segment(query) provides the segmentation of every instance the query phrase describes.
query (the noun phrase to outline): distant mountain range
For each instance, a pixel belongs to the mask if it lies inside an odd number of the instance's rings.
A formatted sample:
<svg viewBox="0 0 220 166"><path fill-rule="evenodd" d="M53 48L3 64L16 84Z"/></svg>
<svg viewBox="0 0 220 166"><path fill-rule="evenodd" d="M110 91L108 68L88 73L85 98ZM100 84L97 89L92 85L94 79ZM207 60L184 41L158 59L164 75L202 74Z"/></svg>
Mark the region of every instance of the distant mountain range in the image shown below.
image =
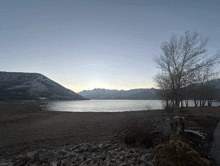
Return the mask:
<svg viewBox="0 0 220 166"><path fill-rule="evenodd" d="M38 99L59 100L84 100L85 98L74 92L64 87L48 78L41 74L37 73L32 73L10 72L0 72L0 100L29 100Z"/></svg>
<svg viewBox="0 0 220 166"><path fill-rule="evenodd" d="M86 98L93 99L121 99L146 100L155 100L159 99L158 90L153 88L149 89L135 89L124 91L126 90L119 90L121 91L116 90L100 89L89 90L85 90L77 94L81 95Z"/></svg>
<svg viewBox="0 0 220 166"><path fill-rule="evenodd" d="M97 88L99 89L89 90L85 90L78 93L80 95L86 98L93 99L120 99L145 100L160 100L160 98L159 94L160 90L152 88L150 89L135 89L124 91L126 90L115 90L101 89ZM210 85L216 89L219 94L220 92L220 79L214 79L216 80L209 81L204 83L204 85ZM198 86L198 88L200 84L195 84L192 86Z"/></svg>

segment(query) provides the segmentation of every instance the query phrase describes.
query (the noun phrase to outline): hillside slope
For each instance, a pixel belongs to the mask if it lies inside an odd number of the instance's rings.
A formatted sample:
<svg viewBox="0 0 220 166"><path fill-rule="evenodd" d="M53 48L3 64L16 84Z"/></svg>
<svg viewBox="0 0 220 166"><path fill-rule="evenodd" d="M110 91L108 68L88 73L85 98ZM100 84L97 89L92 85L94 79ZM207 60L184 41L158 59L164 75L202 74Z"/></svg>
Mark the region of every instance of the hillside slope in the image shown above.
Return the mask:
<svg viewBox="0 0 220 166"><path fill-rule="evenodd" d="M84 100L85 98L55 82L41 74L37 73L31 73L11 72L0 72L0 100L25 100L42 99L42 98L50 100Z"/></svg>

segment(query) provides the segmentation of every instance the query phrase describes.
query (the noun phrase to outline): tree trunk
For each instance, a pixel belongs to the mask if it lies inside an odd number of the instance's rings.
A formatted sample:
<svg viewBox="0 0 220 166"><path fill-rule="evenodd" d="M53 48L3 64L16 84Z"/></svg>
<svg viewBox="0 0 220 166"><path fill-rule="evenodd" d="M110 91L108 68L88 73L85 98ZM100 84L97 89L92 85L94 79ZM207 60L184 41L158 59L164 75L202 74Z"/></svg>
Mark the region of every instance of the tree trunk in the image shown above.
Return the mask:
<svg viewBox="0 0 220 166"><path fill-rule="evenodd" d="M212 105L212 100L210 100L212 99L208 100L208 106L211 107Z"/></svg>
<svg viewBox="0 0 220 166"><path fill-rule="evenodd" d="M168 100L166 100L166 107L168 107Z"/></svg>
<svg viewBox="0 0 220 166"><path fill-rule="evenodd" d="M170 100L168 100L168 106L170 106L172 101Z"/></svg>
<svg viewBox="0 0 220 166"><path fill-rule="evenodd" d="M206 101L206 100L202 100L202 105L204 108Z"/></svg>
<svg viewBox="0 0 220 166"><path fill-rule="evenodd" d="M175 100L175 104L179 109L180 103L180 101L177 97Z"/></svg>
<svg viewBox="0 0 220 166"><path fill-rule="evenodd" d="M185 104L188 109L188 99L185 99Z"/></svg>
<svg viewBox="0 0 220 166"><path fill-rule="evenodd" d="M197 107L198 103L198 102L195 98L194 101L195 107Z"/></svg>
<svg viewBox="0 0 220 166"><path fill-rule="evenodd" d="M175 104L173 98L172 101L172 106L176 105Z"/></svg>

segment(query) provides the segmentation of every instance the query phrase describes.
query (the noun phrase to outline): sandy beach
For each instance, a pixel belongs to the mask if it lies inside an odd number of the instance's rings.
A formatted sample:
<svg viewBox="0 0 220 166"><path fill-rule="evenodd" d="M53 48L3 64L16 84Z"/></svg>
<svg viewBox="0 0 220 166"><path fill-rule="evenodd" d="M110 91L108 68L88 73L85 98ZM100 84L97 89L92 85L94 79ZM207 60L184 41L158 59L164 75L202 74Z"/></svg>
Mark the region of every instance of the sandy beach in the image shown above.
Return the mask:
<svg viewBox="0 0 220 166"><path fill-rule="evenodd" d="M35 102L27 101L25 102L0 102L0 131L1 147L0 155L6 158L10 157L31 151L44 148L45 149L54 149L59 148L65 145L72 145L80 143L107 141L117 141L116 137L122 130L128 118L143 118L147 120L160 120L168 115L161 110L139 111L120 112L114 113L107 112L105 113L92 112L84 113L46 111L40 108L40 102ZM220 107L203 107L201 113L200 108L185 108L180 111L182 116L192 115L204 117L209 116L220 118ZM214 122L210 122L211 128L209 125L209 134L213 135L214 130L217 125L217 121ZM190 123L186 123L186 127L203 127L196 123L192 123L192 119L186 118Z"/></svg>

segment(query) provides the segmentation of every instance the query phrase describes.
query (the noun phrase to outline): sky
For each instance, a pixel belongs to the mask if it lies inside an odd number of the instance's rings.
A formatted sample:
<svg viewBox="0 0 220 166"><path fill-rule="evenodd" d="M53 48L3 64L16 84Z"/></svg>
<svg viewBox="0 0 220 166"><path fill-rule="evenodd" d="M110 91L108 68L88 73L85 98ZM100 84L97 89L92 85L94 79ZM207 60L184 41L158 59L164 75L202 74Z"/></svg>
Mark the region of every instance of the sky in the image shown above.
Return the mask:
<svg viewBox="0 0 220 166"><path fill-rule="evenodd" d="M210 38L207 47L209 55L213 55L220 51L220 0L128 0L26 0L0 0L0 71L15 72L19 72L40 73L57 82L67 88L77 92L84 90L91 90L95 88L100 88L124 90L139 88L156 88L153 78L159 71L156 64L153 59L162 53L160 47L164 41L168 41L172 34L183 35L188 29L192 34L195 30L200 36Z"/></svg>

